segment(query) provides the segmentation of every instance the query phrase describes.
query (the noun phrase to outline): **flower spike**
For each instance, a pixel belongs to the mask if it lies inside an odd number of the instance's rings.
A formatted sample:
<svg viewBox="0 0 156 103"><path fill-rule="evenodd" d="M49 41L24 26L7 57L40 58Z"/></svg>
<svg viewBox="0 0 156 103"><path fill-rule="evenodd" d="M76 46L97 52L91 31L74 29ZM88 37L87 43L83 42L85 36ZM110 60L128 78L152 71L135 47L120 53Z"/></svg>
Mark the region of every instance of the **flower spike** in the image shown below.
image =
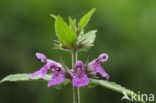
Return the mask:
<svg viewBox="0 0 156 103"><path fill-rule="evenodd" d="M78 87L87 86L89 82L89 79L86 74L85 71L83 63L81 61L77 61L75 65L75 66L72 77L72 82L74 86L80 88Z"/></svg>
<svg viewBox="0 0 156 103"><path fill-rule="evenodd" d="M107 61L108 59L108 55L106 54L101 54L98 58L89 63L88 62L87 68L88 72L94 72L96 75L97 71L99 73L104 77L106 77L106 79L107 79L111 78L109 76L102 67L101 64L103 62Z"/></svg>

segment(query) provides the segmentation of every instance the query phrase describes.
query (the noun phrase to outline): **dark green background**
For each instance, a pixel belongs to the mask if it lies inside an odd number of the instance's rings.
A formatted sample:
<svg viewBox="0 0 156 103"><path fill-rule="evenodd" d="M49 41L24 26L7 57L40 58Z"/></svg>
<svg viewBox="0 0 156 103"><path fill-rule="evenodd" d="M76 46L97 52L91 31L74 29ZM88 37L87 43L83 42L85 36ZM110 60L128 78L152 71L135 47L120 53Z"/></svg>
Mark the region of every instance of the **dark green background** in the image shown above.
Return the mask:
<svg viewBox="0 0 156 103"><path fill-rule="evenodd" d="M96 8L97 9L91 20L85 29L86 33L89 30L96 29L98 30L95 44L88 52L83 52L79 53L79 59L85 62L88 56L90 56L90 60L96 58L99 54L104 52L109 54L109 61L102 65L111 77L110 81L114 81L136 92L156 94L156 22L156 0L0 0L0 80L7 75L15 73L29 73L38 70L43 64L37 61L35 56L35 52L40 52L46 54L48 58L59 61L60 56L64 59L67 65L71 68L71 53L53 49L53 40L57 39L54 30L54 19L49 16L50 13L59 14L63 17L65 21L68 21L68 16L79 19L92 8ZM64 87L60 90L57 90L52 87L47 88L47 82L20 82L18 83L6 83L0 84L0 103L72 103L72 89L71 84ZM121 103L120 98L121 100L122 95L99 86L95 88L81 88L81 103Z"/></svg>

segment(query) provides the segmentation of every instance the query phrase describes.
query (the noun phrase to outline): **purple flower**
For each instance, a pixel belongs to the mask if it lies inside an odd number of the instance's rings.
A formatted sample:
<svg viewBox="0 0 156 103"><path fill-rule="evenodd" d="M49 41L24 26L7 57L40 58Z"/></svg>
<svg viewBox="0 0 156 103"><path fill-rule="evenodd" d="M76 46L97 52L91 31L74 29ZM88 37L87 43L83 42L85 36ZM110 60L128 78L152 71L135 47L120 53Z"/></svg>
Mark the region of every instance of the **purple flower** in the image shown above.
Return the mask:
<svg viewBox="0 0 156 103"><path fill-rule="evenodd" d="M28 78L32 78L38 75L39 75L40 78L44 78L48 70L47 65L47 64L44 66L39 70L29 75Z"/></svg>
<svg viewBox="0 0 156 103"><path fill-rule="evenodd" d="M39 75L40 78L44 78L47 73L48 70L50 69L49 64L53 63L57 63L51 60L46 58L46 64L39 70L31 74L30 74L28 78L33 78L35 76ZM36 53L36 56L38 54L39 55L41 56L38 57L36 58L38 58L44 55L42 54L40 55L40 54L41 53ZM41 60L42 60L42 59L41 58Z"/></svg>
<svg viewBox="0 0 156 103"><path fill-rule="evenodd" d="M40 60L42 61L40 62L47 62L47 59L45 55L40 53L36 53L36 57Z"/></svg>
<svg viewBox="0 0 156 103"><path fill-rule="evenodd" d="M107 61L108 59L108 55L106 54L101 54L98 58L89 63L88 62L87 68L88 72L92 72L96 74L97 72L100 73L103 77L107 77L105 78L107 79L111 78L109 76L104 70L101 65L101 63Z"/></svg>
<svg viewBox="0 0 156 103"><path fill-rule="evenodd" d="M64 72L61 64L46 58L46 56L45 55L40 53L36 53L37 58L41 60L41 62L46 62L46 64L39 70L31 74L30 74L28 78L31 78L35 76L39 75L40 78L44 78L47 73L48 70L50 70L54 73L52 73L52 77L49 83L48 82L48 87L54 85L58 84L64 81L65 79Z"/></svg>
<svg viewBox="0 0 156 103"><path fill-rule="evenodd" d="M50 87L50 86L59 84L66 80L64 74L63 69L61 68L56 67L56 69L54 66L54 69L52 69L53 74L52 75L50 82L48 82L48 87Z"/></svg>
<svg viewBox="0 0 156 103"><path fill-rule="evenodd" d="M75 87L78 87L87 86L89 82L89 79L86 74L85 71L83 63L81 61L77 61L75 65L75 66L72 77L72 82Z"/></svg>

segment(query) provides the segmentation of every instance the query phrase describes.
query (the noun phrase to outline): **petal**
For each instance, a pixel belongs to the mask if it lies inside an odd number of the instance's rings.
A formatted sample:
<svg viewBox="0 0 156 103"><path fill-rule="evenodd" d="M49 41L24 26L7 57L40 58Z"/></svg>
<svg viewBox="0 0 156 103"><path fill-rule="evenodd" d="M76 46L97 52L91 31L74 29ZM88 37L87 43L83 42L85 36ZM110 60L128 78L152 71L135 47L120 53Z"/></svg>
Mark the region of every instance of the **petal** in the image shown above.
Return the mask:
<svg viewBox="0 0 156 103"><path fill-rule="evenodd" d="M95 71L94 66L94 65L96 62L94 59L92 62L88 63L87 67L87 71L92 72L94 72Z"/></svg>
<svg viewBox="0 0 156 103"><path fill-rule="evenodd" d="M85 73L85 72L80 75L76 74L78 73L73 73L72 81L73 85L74 86L80 88L78 87L87 86L89 83L89 79Z"/></svg>
<svg viewBox="0 0 156 103"><path fill-rule="evenodd" d="M79 68L80 67L84 69L84 66L82 61L77 61L75 65L75 68Z"/></svg>
<svg viewBox="0 0 156 103"><path fill-rule="evenodd" d="M97 72L101 74L103 76L101 77L106 77L106 79L107 79L111 78L109 76L104 70L101 66L101 64L97 64L99 65L95 65L95 72Z"/></svg>
<svg viewBox="0 0 156 103"><path fill-rule="evenodd" d="M100 55L99 56L99 57L91 62L89 63L88 63L87 67L87 71L90 72L95 72L91 74L95 74L94 73L96 74L97 72L100 73L103 77L107 77L105 78L107 79L111 78L109 76L102 67L101 64L103 62L107 61L108 59L108 55L104 53Z"/></svg>
<svg viewBox="0 0 156 103"><path fill-rule="evenodd" d="M47 64L46 65L48 66L46 67L50 69L52 67L62 67L62 65L61 64L49 59L47 59Z"/></svg>
<svg viewBox="0 0 156 103"><path fill-rule="evenodd" d="M35 76L40 74L40 70L37 71L29 75L28 78L33 78Z"/></svg>
<svg viewBox="0 0 156 103"><path fill-rule="evenodd" d="M57 71L53 71L52 77L50 82L48 82L48 87L53 86L51 85L56 85L62 83L64 81L65 81L64 73L62 69L58 72Z"/></svg>
<svg viewBox="0 0 156 103"><path fill-rule="evenodd" d="M39 76L40 78L44 78L47 73L48 69L47 66L45 66L41 68Z"/></svg>
<svg viewBox="0 0 156 103"><path fill-rule="evenodd" d="M99 56L96 60L97 64L98 63L104 62L108 60L108 55L104 53L100 55Z"/></svg>
<svg viewBox="0 0 156 103"><path fill-rule="evenodd" d="M36 57L42 61L40 62L46 62L46 58L47 59L45 55L41 53L36 53Z"/></svg>
<svg viewBox="0 0 156 103"><path fill-rule="evenodd" d="M83 62L79 61L77 61L75 65L74 71L72 77L72 82L75 87L78 87L87 86L89 82L89 79L85 72L85 71L84 67Z"/></svg>

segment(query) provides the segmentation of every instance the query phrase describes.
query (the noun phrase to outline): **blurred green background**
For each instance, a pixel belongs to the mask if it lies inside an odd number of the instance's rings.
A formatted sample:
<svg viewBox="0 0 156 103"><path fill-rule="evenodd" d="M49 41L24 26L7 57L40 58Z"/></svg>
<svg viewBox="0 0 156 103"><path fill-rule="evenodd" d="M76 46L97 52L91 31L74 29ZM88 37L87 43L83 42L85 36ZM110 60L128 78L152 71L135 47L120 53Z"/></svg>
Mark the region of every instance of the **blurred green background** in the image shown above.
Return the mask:
<svg viewBox="0 0 156 103"><path fill-rule="evenodd" d="M63 17L65 21L68 21L68 16L79 19L86 13L93 8L97 9L86 28L85 33L89 30L96 29L98 30L95 44L88 52L79 52L79 59L85 62L88 56L90 56L90 60L96 58L99 54L104 52L109 54L109 61L102 65L111 77L110 81L114 81L136 92L156 94L156 48L156 0L0 0L0 80L7 75L15 73L29 73L38 70L43 64L37 61L35 56L35 52L40 52L46 54L48 58L59 61L60 56L64 59L67 65L71 68L71 55L69 52L65 52L53 49L53 40L57 39L54 29L54 19L49 16L50 13L59 14ZM0 84L0 103L72 103L72 91L71 84L64 86L62 90L57 90L52 87L47 88L47 82L20 82L18 83L6 83ZM98 86L94 88L86 88L84 87L80 89L81 93L81 103L120 103L121 96L123 95Z"/></svg>

